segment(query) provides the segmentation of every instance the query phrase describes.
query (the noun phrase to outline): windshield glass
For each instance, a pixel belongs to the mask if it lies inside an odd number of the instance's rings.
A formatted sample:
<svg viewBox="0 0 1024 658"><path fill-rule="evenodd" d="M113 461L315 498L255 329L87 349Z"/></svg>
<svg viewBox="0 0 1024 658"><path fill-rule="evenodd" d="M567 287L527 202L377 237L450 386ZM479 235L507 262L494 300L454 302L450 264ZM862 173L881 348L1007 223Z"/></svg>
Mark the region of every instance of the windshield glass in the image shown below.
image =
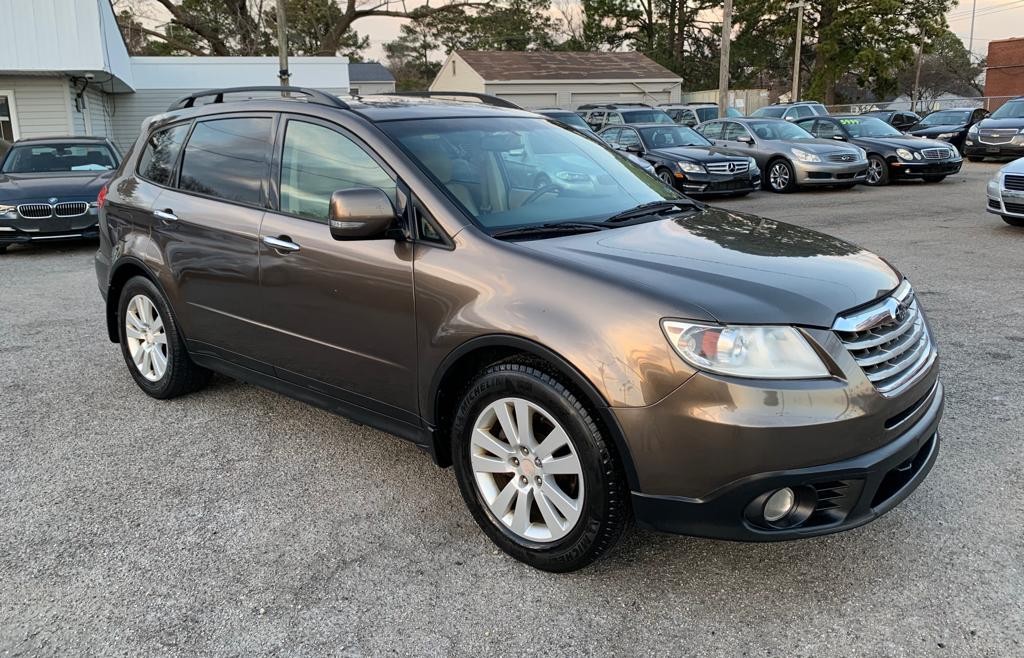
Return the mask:
<svg viewBox="0 0 1024 658"><path fill-rule="evenodd" d="M568 112L566 113L556 113L548 114L546 115L555 120L586 132L592 132L590 127L578 114Z"/></svg>
<svg viewBox="0 0 1024 658"><path fill-rule="evenodd" d="M948 124L955 125L964 124L968 122L972 111L960 110L946 110L944 111L936 111L922 119L919 123L920 126L939 125L944 125Z"/></svg>
<svg viewBox="0 0 1024 658"><path fill-rule="evenodd" d="M749 124L750 129L761 139L772 140L787 140L785 141L815 139L812 135L803 128L786 121L763 121L759 122L753 122Z"/></svg>
<svg viewBox="0 0 1024 658"><path fill-rule="evenodd" d="M650 110L643 110L623 111L622 115L625 122L633 124L640 123L651 123L674 124L674 122L668 114L661 110L652 109Z"/></svg>
<svg viewBox="0 0 1024 658"><path fill-rule="evenodd" d="M707 139L690 128L682 126L667 126L665 127L654 127L640 128L639 131L645 148L650 149L666 148L682 146L708 146L712 145Z"/></svg>
<svg viewBox="0 0 1024 658"><path fill-rule="evenodd" d="M864 137L876 137L901 136L902 133L887 123L877 118L871 117L858 117L854 118L840 118L839 122L853 138Z"/></svg>
<svg viewBox="0 0 1024 658"><path fill-rule="evenodd" d="M526 118L488 117L385 122L379 124L480 226L489 231L538 224L603 221L611 216L644 203L683 198L678 193L634 164L593 140L543 120Z"/></svg>
<svg viewBox="0 0 1024 658"><path fill-rule="evenodd" d="M1007 102L990 115L990 117L995 119L1014 118L1024 118L1024 100L1015 100Z"/></svg>
<svg viewBox="0 0 1024 658"><path fill-rule="evenodd" d="M754 116L780 118L785 114L786 108L784 107L767 106L758 109L751 115Z"/></svg>
<svg viewBox="0 0 1024 658"><path fill-rule="evenodd" d="M50 143L45 144L13 146L2 168L3 173L42 173L104 171L117 167L117 161L110 148L103 144Z"/></svg>

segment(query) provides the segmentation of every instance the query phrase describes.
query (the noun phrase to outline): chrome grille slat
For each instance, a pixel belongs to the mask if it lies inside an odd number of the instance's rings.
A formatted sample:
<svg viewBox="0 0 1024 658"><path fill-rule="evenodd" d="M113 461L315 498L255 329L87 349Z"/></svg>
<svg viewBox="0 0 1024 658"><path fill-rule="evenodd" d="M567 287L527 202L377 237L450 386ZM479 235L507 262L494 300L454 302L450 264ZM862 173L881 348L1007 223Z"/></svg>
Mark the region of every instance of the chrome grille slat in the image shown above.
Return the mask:
<svg viewBox="0 0 1024 658"><path fill-rule="evenodd" d="M850 153L841 152L839 153L826 154L826 160L832 162L855 162L857 159L857 155Z"/></svg>
<svg viewBox="0 0 1024 658"><path fill-rule="evenodd" d="M54 214L58 217L73 217L85 214L89 208L89 202L62 202L53 205Z"/></svg>
<svg viewBox="0 0 1024 658"><path fill-rule="evenodd" d="M1004 186L1007 190L1024 191L1024 175L1020 175L1006 174L1004 180Z"/></svg>
<svg viewBox="0 0 1024 658"><path fill-rule="evenodd" d="M952 156L951 150L947 148L927 148L922 150L922 154L925 159L944 159Z"/></svg>
<svg viewBox="0 0 1024 658"><path fill-rule="evenodd" d="M53 209L50 204L22 204L17 207L18 213L24 218L39 219L52 217Z"/></svg>
<svg viewBox="0 0 1024 658"><path fill-rule="evenodd" d="M904 283L888 297L865 309L839 317L833 325L833 329L851 355L879 392L886 395L894 395L911 383L934 361L936 352L915 296L908 283Z"/></svg>
<svg viewBox="0 0 1024 658"><path fill-rule="evenodd" d="M992 129L982 129L979 134L979 141L983 143L995 145L1000 144L1006 144L1011 142L1013 138L1019 132L1015 129L1010 130Z"/></svg>
<svg viewBox="0 0 1024 658"><path fill-rule="evenodd" d="M749 163L745 161L734 161L736 162L710 163L705 165L708 172L717 174L742 173L746 173L749 168ZM729 169L730 165L735 168L731 171Z"/></svg>

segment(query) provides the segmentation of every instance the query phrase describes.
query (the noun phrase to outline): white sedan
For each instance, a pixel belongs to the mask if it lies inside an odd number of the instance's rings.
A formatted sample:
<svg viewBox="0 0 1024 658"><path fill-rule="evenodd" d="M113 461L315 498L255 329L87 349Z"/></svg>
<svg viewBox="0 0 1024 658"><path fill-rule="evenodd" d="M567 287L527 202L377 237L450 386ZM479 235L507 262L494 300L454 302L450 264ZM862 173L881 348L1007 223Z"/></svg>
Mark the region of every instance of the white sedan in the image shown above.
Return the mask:
<svg viewBox="0 0 1024 658"><path fill-rule="evenodd" d="M1020 158L1008 164L999 170L993 179L989 181L987 188L987 210L992 213L1000 215L1004 221L1011 225L1024 227L1024 158Z"/></svg>

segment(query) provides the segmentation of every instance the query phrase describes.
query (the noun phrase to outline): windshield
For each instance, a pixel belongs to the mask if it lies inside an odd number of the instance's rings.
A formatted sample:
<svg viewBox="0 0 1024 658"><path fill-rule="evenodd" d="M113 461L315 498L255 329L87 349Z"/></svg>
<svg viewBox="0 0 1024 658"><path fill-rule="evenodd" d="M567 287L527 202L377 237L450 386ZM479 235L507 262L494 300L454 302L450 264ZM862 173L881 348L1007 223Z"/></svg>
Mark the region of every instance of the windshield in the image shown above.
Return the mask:
<svg viewBox="0 0 1024 658"><path fill-rule="evenodd" d="M114 169L117 165L116 157L108 146L101 144L50 143L46 144L14 146L4 162L2 173L42 173L104 171Z"/></svg>
<svg viewBox="0 0 1024 658"><path fill-rule="evenodd" d="M901 132L882 120L872 117L858 117L854 118L840 118L839 122L853 138L864 137L868 138L875 137L902 136Z"/></svg>
<svg viewBox="0 0 1024 658"><path fill-rule="evenodd" d="M570 112L558 113L546 114L551 118L562 123L587 132L592 132L592 130L588 124L578 115Z"/></svg>
<svg viewBox="0 0 1024 658"><path fill-rule="evenodd" d="M750 122L749 127L759 138L767 140L782 140L789 141L815 139L812 135L803 128L792 123L784 121L763 121L759 122Z"/></svg>
<svg viewBox="0 0 1024 658"><path fill-rule="evenodd" d="M783 107L768 106L757 109L751 116L766 117L779 118L783 117L787 108Z"/></svg>
<svg viewBox="0 0 1024 658"><path fill-rule="evenodd" d="M939 125L956 125L968 123L972 111L962 110L948 110L946 111L936 111L923 118L919 123L920 126Z"/></svg>
<svg viewBox="0 0 1024 658"><path fill-rule="evenodd" d="M385 122L379 124L480 226L489 231L540 224L601 221L643 203L684 198L641 168L593 140L540 119L487 117Z"/></svg>
<svg viewBox="0 0 1024 658"><path fill-rule="evenodd" d="M990 118L998 119L1011 118L1024 118L1024 100L1015 100L1007 102L990 115Z"/></svg>
<svg viewBox="0 0 1024 658"><path fill-rule="evenodd" d="M642 123L674 124L674 122L668 114L661 110L652 109L650 110L640 110L626 111L622 112L623 120L627 123L633 124Z"/></svg>
<svg viewBox="0 0 1024 658"><path fill-rule="evenodd" d="M680 126L650 127L638 129L646 149L668 148L682 146L711 146L710 142L700 134L688 127Z"/></svg>

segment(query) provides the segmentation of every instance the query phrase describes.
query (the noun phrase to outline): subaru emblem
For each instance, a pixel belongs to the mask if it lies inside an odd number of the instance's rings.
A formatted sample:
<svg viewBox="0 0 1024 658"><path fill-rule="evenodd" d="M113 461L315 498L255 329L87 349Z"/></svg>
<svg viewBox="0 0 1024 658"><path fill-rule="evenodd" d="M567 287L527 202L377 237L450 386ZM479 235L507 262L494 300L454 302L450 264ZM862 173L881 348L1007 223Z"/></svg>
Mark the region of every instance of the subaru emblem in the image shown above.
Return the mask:
<svg viewBox="0 0 1024 658"><path fill-rule="evenodd" d="M47 200L50 204L54 204L57 203L58 199L57 197L51 197Z"/></svg>

